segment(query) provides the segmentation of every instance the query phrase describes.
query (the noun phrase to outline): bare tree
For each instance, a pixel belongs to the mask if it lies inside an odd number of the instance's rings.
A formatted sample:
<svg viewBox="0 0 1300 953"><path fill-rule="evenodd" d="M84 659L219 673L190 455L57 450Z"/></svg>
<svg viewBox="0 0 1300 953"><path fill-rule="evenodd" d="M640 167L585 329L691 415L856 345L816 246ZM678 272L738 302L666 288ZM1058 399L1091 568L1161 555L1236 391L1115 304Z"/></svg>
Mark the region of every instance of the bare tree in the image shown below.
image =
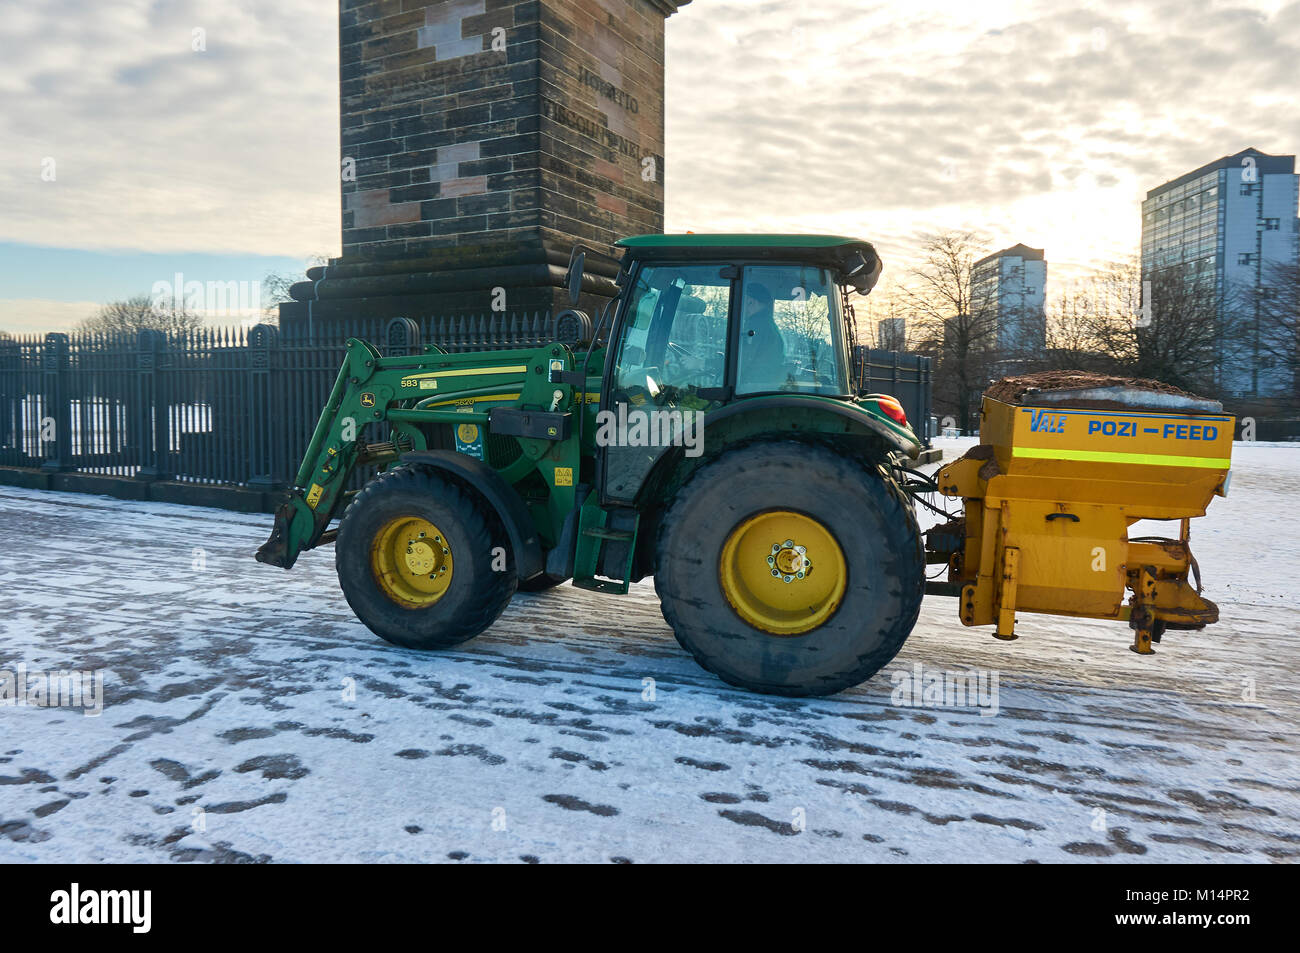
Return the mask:
<svg viewBox="0 0 1300 953"><path fill-rule="evenodd" d="M1237 291L1236 298L1245 314L1254 315L1258 305L1258 353L1275 366L1284 370L1290 378L1291 399L1300 398L1300 263L1273 262L1266 266L1260 288Z"/></svg>
<svg viewBox="0 0 1300 953"><path fill-rule="evenodd" d="M934 358L934 398L936 409L954 416L962 429L973 429L977 424L978 396L988 384L997 362L997 315L991 290L977 286L973 279L974 263L983 255L974 233L947 231L925 237L919 263L911 269L900 289L900 301L909 323L916 329L915 349Z"/></svg>
<svg viewBox="0 0 1300 953"><path fill-rule="evenodd" d="M180 308L159 308L149 295L138 295L127 299L110 302L102 306L96 314L81 321L78 326L82 330L96 332L113 332L126 333L144 330L154 330L166 333L177 333L193 330L203 325L202 315Z"/></svg>
<svg viewBox="0 0 1300 953"><path fill-rule="evenodd" d="M912 350L916 342L916 322L908 320L908 309L895 289L883 290L878 287L863 301L856 302L857 319L862 340L858 343L871 347L902 352Z"/></svg>
<svg viewBox="0 0 1300 953"><path fill-rule="evenodd" d="M1062 291L1050 308L1047 366L1054 369L1077 369L1159 380L1195 391L1212 392L1220 368L1239 348L1232 309L1221 308L1211 273L1176 267L1144 276L1137 258L1101 269Z"/></svg>
<svg viewBox="0 0 1300 953"><path fill-rule="evenodd" d="M1143 300L1132 322L1136 356L1129 369L1133 376L1158 380L1194 391L1208 393L1218 390L1219 368L1232 361L1242 345L1233 310L1221 308L1212 272L1179 267L1162 270L1134 280L1134 267L1129 265L1118 280L1131 301L1135 285Z"/></svg>
<svg viewBox="0 0 1300 953"><path fill-rule="evenodd" d="M1090 276L1062 289L1048 308L1047 351L1041 361L1045 369L1080 370L1111 374L1121 373L1136 359L1135 314L1141 301L1130 301L1126 284L1113 273L1103 273Z"/></svg>
<svg viewBox="0 0 1300 953"><path fill-rule="evenodd" d="M295 284L306 279L300 276L290 276L282 273L268 272L262 280L262 308L261 321L278 326L280 304L294 300L288 290Z"/></svg>
<svg viewBox="0 0 1300 953"><path fill-rule="evenodd" d="M1086 286L1075 285L1061 289L1054 301L1048 302L1047 345L1046 363L1050 369L1091 369L1086 366L1093 362L1096 351L1090 327L1092 316L1092 301Z"/></svg>
<svg viewBox="0 0 1300 953"><path fill-rule="evenodd" d="M279 305L293 300L289 290L293 285L310 280L304 275L292 275L281 272L268 272L261 281L262 299L262 322L279 326ZM328 262L328 258L320 253L310 257L307 262L307 268L325 266Z"/></svg>

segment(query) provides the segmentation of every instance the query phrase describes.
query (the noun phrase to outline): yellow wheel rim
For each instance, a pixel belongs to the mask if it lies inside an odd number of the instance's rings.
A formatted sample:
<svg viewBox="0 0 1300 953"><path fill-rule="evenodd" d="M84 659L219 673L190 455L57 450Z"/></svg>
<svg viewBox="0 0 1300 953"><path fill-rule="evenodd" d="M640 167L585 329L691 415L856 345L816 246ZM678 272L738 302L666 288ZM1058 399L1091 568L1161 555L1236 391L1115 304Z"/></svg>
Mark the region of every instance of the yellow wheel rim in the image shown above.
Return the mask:
<svg viewBox="0 0 1300 953"><path fill-rule="evenodd" d="M370 554L372 572L380 587L392 601L411 608L422 608L436 603L449 589L453 573L453 559L450 545L442 531L429 521L416 517L399 517L386 524L373 538Z"/></svg>
<svg viewBox="0 0 1300 953"><path fill-rule="evenodd" d="M847 569L842 550L831 532L817 520L803 514L778 510L749 517L734 528L725 542L720 556L719 575L723 595L744 622L769 634L787 636L803 634L823 624L837 610L846 589Z"/></svg>

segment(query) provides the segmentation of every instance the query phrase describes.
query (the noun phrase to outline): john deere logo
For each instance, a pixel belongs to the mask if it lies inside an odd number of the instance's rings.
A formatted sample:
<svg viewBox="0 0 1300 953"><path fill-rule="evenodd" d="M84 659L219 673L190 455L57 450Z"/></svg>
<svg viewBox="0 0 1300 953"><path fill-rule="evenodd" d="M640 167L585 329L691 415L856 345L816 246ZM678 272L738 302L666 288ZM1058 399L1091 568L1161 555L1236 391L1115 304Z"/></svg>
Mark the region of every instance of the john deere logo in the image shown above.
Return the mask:
<svg viewBox="0 0 1300 953"><path fill-rule="evenodd" d="M375 397L373 393L366 392L360 395L360 402L363 407L373 407L375 404Z"/></svg>

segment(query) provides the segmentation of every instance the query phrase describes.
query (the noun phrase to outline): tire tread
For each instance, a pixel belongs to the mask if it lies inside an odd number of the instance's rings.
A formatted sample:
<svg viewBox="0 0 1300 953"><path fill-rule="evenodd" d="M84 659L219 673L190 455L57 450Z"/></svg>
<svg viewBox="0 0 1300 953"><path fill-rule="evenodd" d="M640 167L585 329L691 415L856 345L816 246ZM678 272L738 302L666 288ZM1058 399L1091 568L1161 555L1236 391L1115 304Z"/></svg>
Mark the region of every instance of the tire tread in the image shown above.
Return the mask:
<svg viewBox="0 0 1300 953"><path fill-rule="evenodd" d="M681 488L661 524L656 546L656 559L663 558L667 545L684 526L685 501L711 479L710 471L741 453L770 454L773 448L796 449L801 453L819 452L826 464L842 469L844 477L871 480L882 485L888 510L884 515L887 528L897 531L891 545L900 551L913 550L921 569L911 581L911 591L904 593L908 609L895 621L890 637L878 649L860 654L854 664L818 685L793 685L734 678L719 663L720 656L709 654L682 634L690 630L682 607L672 593L666 592L662 574L656 572L654 578L655 589L660 598L662 614L679 642L701 666L731 685L770 694L797 697L828 695L858 684L877 672L895 656L915 625L924 593L924 553L921 534L914 509L900 486L879 466L873 467L855 458L847 457L816 441L780 440L750 444L724 453L694 473ZM906 586L909 580L900 579L899 583Z"/></svg>
<svg viewBox="0 0 1300 953"><path fill-rule="evenodd" d="M469 546L472 553L490 553L494 546L502 546L510 553L508 537L496 512L472 490L425 467L401 466L382 473L368 483L345 510L336 543L336 569L344 595L357 617L385 640L410 648L434 648L451 646L471 639L491 626L510 602L517 584L512 557L506 571L486 573L488 584L480 586L459 608L453 625L417 640L379 631L365 618L367 612L350 591L352 581L346 578L342 553L358 545L369 547L369 540L352 540L356 522L374 501L390 494L414 493L438 499L441 504L461 516L462 530L470 537Z"/></svg>

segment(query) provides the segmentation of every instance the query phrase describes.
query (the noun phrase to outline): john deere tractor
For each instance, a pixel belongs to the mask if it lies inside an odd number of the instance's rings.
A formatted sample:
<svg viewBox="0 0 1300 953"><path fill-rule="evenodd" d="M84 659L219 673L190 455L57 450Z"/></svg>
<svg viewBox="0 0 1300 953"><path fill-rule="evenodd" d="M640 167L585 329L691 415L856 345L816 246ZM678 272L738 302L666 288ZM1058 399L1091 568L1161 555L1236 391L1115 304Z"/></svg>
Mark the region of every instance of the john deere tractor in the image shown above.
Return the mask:
<svg viewBox="0 0 1300 953"><path fill-rule="evenodd" d="M850 293L867 294L880 276L881 262L869 242L834 236L690 235L633 236L620 242L615 296L596 321L572 309L557 317L558 341L538 348L452 354L430 344L418 355L385 357L360 339L347 341L347 353L290 495L257 559L288 569L302 551L333 540L340 587L360 620L379 636L401 646L428 650L462 643L489 628L518 591L566 583L611 595L650 575L676 638L703 666L734 686L781 695L825 695L856 685L890 662L908 637L921 604L926 559L912 505L890 468L922 449L896 399L858 393L849 353L853 334ZM575 249L568 280L576 304L587 255ZM382 471L356 492L346 488L358 465L378 465ZM367 443L361 434L378 429L386 439Z"/></svg>

